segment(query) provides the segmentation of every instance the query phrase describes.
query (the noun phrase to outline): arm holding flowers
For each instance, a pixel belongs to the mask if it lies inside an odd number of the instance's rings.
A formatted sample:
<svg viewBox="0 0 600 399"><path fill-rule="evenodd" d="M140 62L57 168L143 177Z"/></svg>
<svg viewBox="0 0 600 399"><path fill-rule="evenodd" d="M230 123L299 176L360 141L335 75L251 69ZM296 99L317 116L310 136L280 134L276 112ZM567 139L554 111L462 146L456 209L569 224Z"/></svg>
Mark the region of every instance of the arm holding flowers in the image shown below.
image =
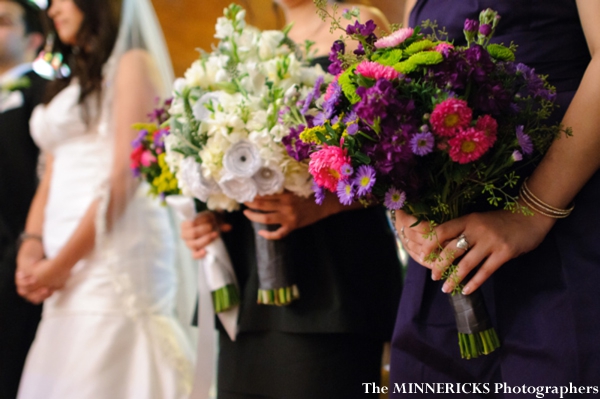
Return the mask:
<svg viewBox="0 0 600 399"><path fill-rule="evenodd" d="M467 237L470 249L458 264L458 281L462 279L478 265L483 264L463 289L464 294L471 293L508 260L535 249L549 232L556 220L533 210L535 215L530 216L504 211L471 214L445 223L434 228L437 241L424 238L423 234L429 227L422 223L412 228L408 228L417 220L403 213L398 214L396 225L399 232L404 226L404 233L408 241L407 249L413 258L432 270L432 279L439 280L442 272L451 262L452 257L442 256L442 261L434 265L426 263L423 257L438 249L438 240L446 253L451 250L462 256L462 250L456 250L457 237L462 233ZM555 141L526 184L529 190L542 201L560 209L566 209L577 194L600 167L600 159L597 155L600 150L600 116L596 109L600 99L600 27L594 21L593 16L600 15L600 3L592 0L578 0L577 4L584 32L592 58L581 83L563 119L563 125L573 129L573 137ZM447 280L443 288L445 292L450 292L455 284Z"/></svg>

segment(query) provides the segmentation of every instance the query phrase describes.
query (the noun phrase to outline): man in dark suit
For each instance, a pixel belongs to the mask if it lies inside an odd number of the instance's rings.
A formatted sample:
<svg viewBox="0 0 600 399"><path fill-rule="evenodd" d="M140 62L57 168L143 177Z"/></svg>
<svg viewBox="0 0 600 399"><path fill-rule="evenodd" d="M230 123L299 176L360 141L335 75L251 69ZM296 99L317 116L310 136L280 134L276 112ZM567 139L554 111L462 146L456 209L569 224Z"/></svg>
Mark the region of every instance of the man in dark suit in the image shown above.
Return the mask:
<svg viewBox="0 0 600 399"><path fill-rule="evenodd" d="M37 181L36 173L38 150L30 136L28 123L32 110L41 100L44 89L44 80L31 71L31 64L44 39L41 11L28 0L0 0L0 399L15 399L23 365L40 317L41 307L28 303L17 294L15 284L16 257L20 233L23 231L30 203L35 192Z"/></svg>

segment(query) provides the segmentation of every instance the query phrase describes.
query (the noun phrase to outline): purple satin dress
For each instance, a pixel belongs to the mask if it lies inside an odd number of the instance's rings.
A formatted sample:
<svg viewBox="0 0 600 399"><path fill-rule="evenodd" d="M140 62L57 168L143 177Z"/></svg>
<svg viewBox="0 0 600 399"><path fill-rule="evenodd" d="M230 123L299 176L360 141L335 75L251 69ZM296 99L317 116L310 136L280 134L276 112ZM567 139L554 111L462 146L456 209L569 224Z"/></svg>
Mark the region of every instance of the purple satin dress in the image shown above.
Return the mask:
<svg viewBox="0 0 600 399"><path fill-rule="evenodd" d="M571 216L558 222L542 244L535 250L502 266L481 288L487 307L503 346L492 354L469 360L462 360L459 353L455 323L448 300L441 291L442 283L431 281L429 270L411 260L407 273L392 344L391 391L396 383L400 389L403 383L455 383L488 383L491 391L487 395L456 393L447 397L488 398L537 397L533 394L515 395L504 389L495 390L495 383L517 386L598 386L600 381L600 232L600 174L596 173L575 200L575 209ZM493 41L508 44L513 41L518 45L517 60L535 68L538 73L549 75L551 83L557 87L559 110L554 117L557 121L563 116L581 80L590 58L574 0L418 0L411 16L411 26L419 25L422 20L437 20L439 27L445 27L457 44L465 44L462 29L465 18L477 19L480 11L490 6L502 16ZM391 397L435 397L435 394L405 394L396 391ZM544 398L559 397L548 392Z"/></svg>

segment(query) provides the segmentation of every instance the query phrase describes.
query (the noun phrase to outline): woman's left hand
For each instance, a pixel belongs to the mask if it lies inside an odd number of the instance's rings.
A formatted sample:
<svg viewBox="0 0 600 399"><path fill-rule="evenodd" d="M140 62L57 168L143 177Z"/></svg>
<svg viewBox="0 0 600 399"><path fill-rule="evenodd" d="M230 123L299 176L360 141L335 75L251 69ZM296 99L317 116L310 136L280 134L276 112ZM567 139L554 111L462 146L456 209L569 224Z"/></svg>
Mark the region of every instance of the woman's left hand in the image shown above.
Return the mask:
<svg viewBox="0 0 600 399"><path fill-rule="evenodd" d="M258 196L251 202L244 203L249 209L244 210L244 214L250 220L259 223L281 225L278 229L274 231L261 230L257 233L266 239L275 240L282 239L293 231L317 222L330 214L326 205L321 206L315 203L314 195L307 198L298 196L289 192L283 192L285 193L265 196Z"/></svg>
<svg viewBox="0 0 600 399"><path fill-rule="evenodd" d="M407 248L414 259L432 270L432 280L439 280L446 269L457 257L463 256L458 263L455 278L447 280L442 288L443 292L452 292L456 283L461 282L477 265L481 266L463 289L463 294L469 294L477 289L500 267L509 260L534 249L540 244L553 225L555 220L539 214L532 216L525 216L519 213L501 210L491 212L470 214L447 222L434 228L435 233L432 239L424 238L422 232L423 226L418 225L414 231L397 219L397 228L404 228L404 235L408 239ZM438 261L428 263L424 257L432 253L439 253ZM469 248L465 250L456 246L462 234ZM411 219L402 219L405 223Z"/></svg>

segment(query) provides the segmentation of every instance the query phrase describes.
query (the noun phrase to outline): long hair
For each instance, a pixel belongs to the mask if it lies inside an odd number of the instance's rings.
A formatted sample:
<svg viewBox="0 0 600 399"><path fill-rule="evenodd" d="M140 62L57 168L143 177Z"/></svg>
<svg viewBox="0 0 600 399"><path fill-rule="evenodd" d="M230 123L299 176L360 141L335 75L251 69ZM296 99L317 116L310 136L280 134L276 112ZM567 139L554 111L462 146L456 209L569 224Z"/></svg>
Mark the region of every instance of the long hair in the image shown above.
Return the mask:
<svg viewBox="0 0 600 399"><path fill-rule="evenodd" d="M122 0L74 0L75 5L82 11L84 17L76 38L76 44L72 46L62 43L59 38L54 27L52 27L55 39L53 51L61 53L71 70L70 76L57 79L49 84L46 93L44 104L49 103L55 95L68 86L72 78L77 78L81 89L79 103L84 104L85 99L92 94L100 96L103 78L102 73L103 67L109 58L115 44L119 29Z"/></svg>

